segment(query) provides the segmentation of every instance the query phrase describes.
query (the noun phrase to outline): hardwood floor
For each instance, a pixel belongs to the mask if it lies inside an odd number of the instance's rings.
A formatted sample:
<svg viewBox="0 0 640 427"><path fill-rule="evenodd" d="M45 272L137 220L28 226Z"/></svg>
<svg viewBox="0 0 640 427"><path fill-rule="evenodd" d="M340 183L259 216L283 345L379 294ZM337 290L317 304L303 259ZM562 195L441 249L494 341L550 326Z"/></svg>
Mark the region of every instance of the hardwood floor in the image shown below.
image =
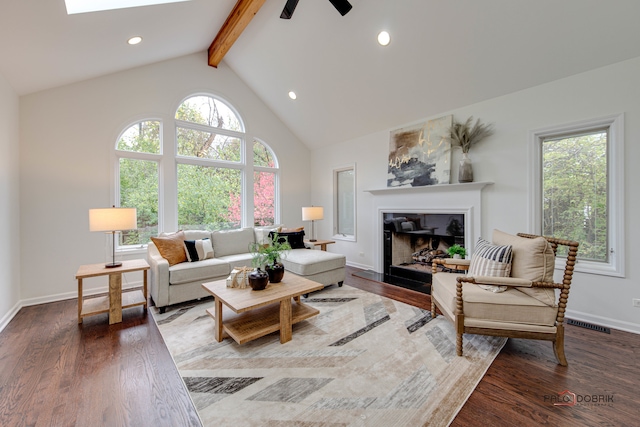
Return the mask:
<svg viewBox="0 0 640 427"><path fill-rule="evenodd" d="M153 319L139 307L125 310L122 324L108 325L106 314L85 319L82 326L77 325L75 299L23 308L0 335L0 426L201 426L200 421ZM640 397L637 392L640 381L640 335L613 330L608 334L574 326L566 326L566 351L569 367L557 366L550 342L510 339L451 425L456 426L539 426L608 426L637 425ZM352 276L353 268L348 268L346 284L429 309L429 297L421 293ZM580 402L574 406L554 406L551 399L565 390L575 393ZM593 396L602 401L592 404Z"/></svg>
<svg viewBox="0 0 640 427"><path fill-rule="evenodd" d="M69 300L23 308L0 335L0 426L201 426L200 421L164 342L150 314L144 315L142 307L124 310L122 324L108 325L108 313L85 318L83 326L77 324L77 300Z"/></svg>

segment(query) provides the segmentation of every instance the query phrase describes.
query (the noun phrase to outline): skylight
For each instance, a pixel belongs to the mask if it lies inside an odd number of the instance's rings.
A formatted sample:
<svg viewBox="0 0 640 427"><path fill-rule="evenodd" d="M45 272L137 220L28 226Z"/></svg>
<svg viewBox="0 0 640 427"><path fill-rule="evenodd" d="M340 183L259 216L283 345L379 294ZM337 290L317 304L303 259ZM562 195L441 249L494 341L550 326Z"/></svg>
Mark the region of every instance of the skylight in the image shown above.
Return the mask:
<svg viewBox="0 0 640 427"><path fill-rule="evenodd" d="M191 0L65 0L68 15L83 13L109 10L144 6L162 4L189 1Z"/></svg>

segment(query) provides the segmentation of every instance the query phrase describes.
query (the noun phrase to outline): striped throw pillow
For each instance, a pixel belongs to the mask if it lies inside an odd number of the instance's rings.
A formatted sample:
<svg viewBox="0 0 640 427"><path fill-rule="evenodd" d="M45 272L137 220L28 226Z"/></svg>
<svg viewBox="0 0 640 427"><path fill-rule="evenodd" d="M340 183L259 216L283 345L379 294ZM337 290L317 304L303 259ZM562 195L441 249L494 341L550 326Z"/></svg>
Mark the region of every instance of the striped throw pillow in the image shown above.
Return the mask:
<svg viewBox="0 0 640 427"><path fill-rule="evenodd" d="M203 239L197 240L184 240L184 246L187 259L189 262L193 262L210 258L214 258L214 252L211 240L207 238Z"/></svg>
<svg viewBox="0 0 640 427"><path fill-rule="evenodd" d="M511 245L494 245L483 239L479 239L475 251L472 256L468 273L469 276L510 277L513 254ZM495 292L504 292L507 288L506 286L486 285L478 285L483 289Z"/></svg>

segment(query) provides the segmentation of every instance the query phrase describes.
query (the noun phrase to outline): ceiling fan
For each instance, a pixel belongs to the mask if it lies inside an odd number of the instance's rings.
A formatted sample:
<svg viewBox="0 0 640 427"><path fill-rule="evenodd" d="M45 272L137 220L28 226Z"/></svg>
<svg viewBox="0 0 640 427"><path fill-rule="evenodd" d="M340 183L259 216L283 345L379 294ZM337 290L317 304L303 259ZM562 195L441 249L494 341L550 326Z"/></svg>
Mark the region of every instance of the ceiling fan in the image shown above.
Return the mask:
<svg viewBox="0 0 640 427"><path fill-rule="evenodd" d="M347 0L329 0L334 6L339 13L343 16L347 14L351 10L352 6ZM299 0L288 0L281 14L280 18L285 19L291 19L291 18Z"/></svg>

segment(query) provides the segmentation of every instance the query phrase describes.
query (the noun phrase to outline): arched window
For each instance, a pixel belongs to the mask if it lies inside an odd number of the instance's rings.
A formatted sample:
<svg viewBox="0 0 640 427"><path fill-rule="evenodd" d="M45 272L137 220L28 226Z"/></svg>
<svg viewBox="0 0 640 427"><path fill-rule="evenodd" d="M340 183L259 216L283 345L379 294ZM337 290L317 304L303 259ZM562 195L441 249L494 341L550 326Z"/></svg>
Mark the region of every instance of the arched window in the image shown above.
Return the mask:
<svg viewBox="0 0 640 427"><path fill-rule="evenodd" d="M277 200L278 193L276 190L279 178L278 171L278 167L274 153L264 142L254 139L253 144L254 173L253 180L254 208L253 225L257 226L272 225L276 224L276 209L278 205Z"/></svg>
<svg viewBox="0 0 640 427"><path fill-rule="evenodd" d="M243 202L242 191L242 184L245 162L242 155L245 141L244 127L239 117L232 108L220 100L207 95L197 95L186 99L178 108L175 116L176 122L178 224L179 229L232 229L241 227Z"/></svg>
<svg viewBox="0 0 640 427"><path fill-rule="evenodd" d="M158 211L159 203L158 194L159 163L161 159L161 122L156 120L144 120L131 125L120 135L116 144L116 153L118 174L117 191L117 204L121 207L136 207L137 213L138 229L125 231L120 234L119 246L130 246L146 244L151 236L158 235Z"/></svg>
<svg viewBox="0 0 640 427"><path fill-rule="evenodd" d="M159 232L192 229L215 230L274 224L279 221L278 162L274 152L265 142L246 135L244 122L237 111L226 101L208 94L194 94L184 99L175 110L175 133L171 132L162 136L162 125L160 120L145 119L128 126L119 137L115 147L117 160L116 201L121 206L138 208L138 230L124 233L120 245L142 245ZM247 146L247 141L251 142L253 147Z"/></svg>

